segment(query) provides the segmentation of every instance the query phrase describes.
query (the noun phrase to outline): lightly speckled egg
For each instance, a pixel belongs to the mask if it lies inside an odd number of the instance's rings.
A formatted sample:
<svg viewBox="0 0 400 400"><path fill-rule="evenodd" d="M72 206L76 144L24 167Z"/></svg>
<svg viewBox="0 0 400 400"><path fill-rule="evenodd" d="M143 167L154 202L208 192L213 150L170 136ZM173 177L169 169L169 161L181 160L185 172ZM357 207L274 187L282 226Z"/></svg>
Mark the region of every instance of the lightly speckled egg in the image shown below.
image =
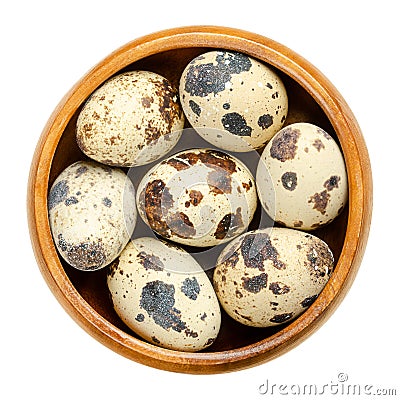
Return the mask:
<svg viewBox="0 0 400 400"><path fill-rule="evenodd" d="M204 139L219 148L230 151L245 152L260 148L266 144L282 126L286 118L288 110L288 97L283 83L277 74L268 66L244 54L230 51L212 51L200 55L191 61L186 67L181 77L179 90L182 107L189 122Z"/></svg>
<svg viewBox="0 0 400 400"><path fill-rule="evenodd" d="M245 231L252 219L257 206L257 197L255 183L251 173L241 161L234 157L220 151L209 149L193 149L180 152L155 165L142 179L138 186L137 193L137 202L139 214L145 223L161 236L175 242L192 246L204 247L217 245L225 242Z"/></svg>
<svg viewBox="0 0 400 400"><path fill-rule="evenodd" d="M256 175L257 189L261 203L266 212L270 214L272 209L276 215L269 215L284 226L306 230L312 230L329 223L340 214L346 204L348 195L348 186L345 162L339 147L331 136L321 128L309 123L296 123L287 126L277 133L264 149L260 159Z"/></svg>
<svg viewBox="0 0 400 400"><path fill-rule="evenodd" d="M297 317L311 305L325 286L334 267L333 255L326 243L320 239L308 233L292 229L275 227L246 233L235 239L222 251L218 259L213 278L214 286L221 305L232 318L245 325L256 327L269 327L284 323Z"/></svg>
<svg viewBox="0 0 400 400"><path fill-rule="evenodd" d="M169 152L177 143L181 135L184 122L184 116L179 104L177 91L167 79L155 73L146 71L132 71L120 74L108 80L92 94L85 104L77 119L76 139L81 150L89 157L99 162L113 166L126 167L144 165L160 158Z"/></svg>
<svg viewBox="0 0 400 400"><path fill-rule="evenodd" d="M48 197L49 222L54 241L58 250L67 263L78 269L87 271L100 269L113 261L120 253L127 243L135 227L137 215L134 188L128 177L120 170L93 162L79 161L67 167L57 178L52 185Z"/></svg>
<svg viewBox="0 0 400 400"><path fill-rule="evenodd" d="M114 308L124 323L140 336L152 343L170 349L192 352L204 349L214 342L220 329L221 319L219 304L211 283L204 271L191 255L178 247L153 238L144 237L131 240L118 258L109 268L107 282Z"/></svg>

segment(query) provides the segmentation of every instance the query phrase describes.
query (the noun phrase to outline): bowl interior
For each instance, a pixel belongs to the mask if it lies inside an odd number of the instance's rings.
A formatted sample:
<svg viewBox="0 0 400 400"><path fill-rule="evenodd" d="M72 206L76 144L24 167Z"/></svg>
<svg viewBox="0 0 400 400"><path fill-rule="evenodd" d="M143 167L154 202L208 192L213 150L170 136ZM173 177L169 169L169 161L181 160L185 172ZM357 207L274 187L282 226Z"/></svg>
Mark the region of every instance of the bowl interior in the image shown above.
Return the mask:
<svg viewBox="0 0 400 400"><path fill-rule="evenodd" d="M72 284L79 293L94 310L117 328L136 338L141 339L121 321L113 309L106 283L107 268L93 272L82 272L70 266L59 257L63 267ZM319 105L303 87L287 75L277 70L286 87L289 98L289 112L285 125L297 122L308 122L316 124L325 130L339 143L333 127L329 120ZM204 47L197 47L165 51L139 60L118 71L118 73L130 70L146 70L155 72L165 77L178 87L180 76L184 68L194 57L212 49ZM271 336L289 324L283 325L272 328L253 328L242 325L234 321L222 311L222 322L220 334L214 344L202 352L217 352L236 349L259 342ZM83 102L68 123L57 146L52 163L49 178L49 189L60 172L69 165L76 161L86 159L85 155L81 152L75 141L75 131L76 121L83 104ZM339 257L344 243L348 219L348 205L339 216L331 224L312 232L317 236L326 241L332 250L336 261ZM210 146L195 134L192 136L183 136L177 147L173 149L172 154L184 148ZM210 278L212 273L211 267L217 253L221 249L216 249L212 254L190 251L201 264L208 263L207 272ZM133 237L155 236L138 217L138 222ZM259 205L252 223L249 229L254 229L262 225L262 220L266 215ZM136 187L139 179L151 165L139 168L133 182Z"/></svg>

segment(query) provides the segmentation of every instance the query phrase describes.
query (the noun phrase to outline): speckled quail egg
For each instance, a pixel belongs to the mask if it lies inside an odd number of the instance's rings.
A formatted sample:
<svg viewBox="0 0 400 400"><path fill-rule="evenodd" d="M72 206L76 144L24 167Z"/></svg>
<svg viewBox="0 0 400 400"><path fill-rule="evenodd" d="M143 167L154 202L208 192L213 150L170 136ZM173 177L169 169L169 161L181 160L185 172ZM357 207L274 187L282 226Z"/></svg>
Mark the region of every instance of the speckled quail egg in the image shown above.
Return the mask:
<svg viewBox="0 0 400 400"><path fill-rule="evenodd" d="M258 167L256 176L257 188L261 203L268 214L274 208L275 214L270 216L286 227L297 228L304 230L313 230L330 222L337 217L346 204L348 195L348 187L345 163L340 149L334 140L329 134L319 127L309 123L296 123L287 126L277 133L264 149Z"/></svg>
<svg viewBox="0 0 400 400"><path fill-rule="evenodd" d="M58 251L67 263L80 270L97 270L111 263L120 253L127 243L135 227L137 214L135 202L135 192L132 184L123 171L93 162L79 161L66 168L55 180L49 192L48 199L49 220L52 234Z"/></svg>
<svg viewBox="0 0 400 400"><path fill-rule="evenodd" d="M214 286L221 305L232 318L245 325L257 327L264 327L275 326L291 320L298 316L311 305L325 286L333 269L333 256L327 244L320 239L305 232L292 229L275 227L271 229L262 229L246 233L235 239L223 250L218 259L213 278Z"/></svg>
<svg viewBox="0 0 400 400"><path fill-rule="evenodd" d="M77 122L76 138L79 146L84 153L91 158L106 165L125 167L143 165L159 159L170 151L179 140L184 123L184 116L179 104L177 90L173 88L167 79L155 73L146 71L132 71L120 74L108 80L91 95L79 115Z"/></svg>
<svg viewBox="0 0 400 400"><path fill-rule="evenodd" d="M175 242L192 246L204 247L218 245L240 234L246 230L253 216L257 206L257 197L255 183L251 173L241 161L234 157L220 151L209 149L193 149L180 152L168 158L148 171L139 184L137 191L137 201L139 214L147 225L160 235Z"/></svg>
<svg viewBox="0 0 400 400"><path fill-rule="evenodd" d="M238 152L245 152L260 148L282 127L288 112L288 97L283 83L277 74L268 66L244 54L231 51L212 51L200 55L191 61L186 67L181 77L180 84L180 97L183 110L189 122L205 140L221 149Z"/></svg>
<svg viewBox="0 0 400 400"><path fill-rule="evenodd" d="M219 332L221 320L219 304L211 283L207 276L191 255L178 247L153 238L144 237L133 240L129 243L118 258L109 268L107 282L114 308L124 323L140 336L152 343L170 349L192 352L204 349L214 342Z"/></svg>

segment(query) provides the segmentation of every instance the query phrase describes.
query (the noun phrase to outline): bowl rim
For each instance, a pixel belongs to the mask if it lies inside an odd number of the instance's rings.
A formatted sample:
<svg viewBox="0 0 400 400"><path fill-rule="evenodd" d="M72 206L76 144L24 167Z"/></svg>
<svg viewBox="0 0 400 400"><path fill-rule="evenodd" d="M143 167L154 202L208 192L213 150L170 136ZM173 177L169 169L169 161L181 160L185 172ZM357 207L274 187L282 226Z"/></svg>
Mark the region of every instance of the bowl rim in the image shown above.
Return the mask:
<svg viewBox="0 0 400 400"><path fill-rule="evenodd" d="M285 46L263 36L235 28L203 25L168 29L144 36L129 42L110 54L85 74L61 100L47 122L39 139L32 161L28 183L27 201L28 221L32 245L41 273L54 295L67 312L80 326L97 340L121 355L148 366L175 372L206 374L238 370L266 362L288 351L299 344L318 329L332 314L348 292L360 265L366 246L372 214L372 177L368 152L360 128L348 105L334 86L316 67L299 55ZM62 134L77 109L94 90L107 79L129 64L160 52L189 47L198 47L228 49L245 53L270 64L299 83L313 98L326 114L336 133L342 149L348 171L349 201L348 223L343 247L334 272L316 301L297 319L272 336L247 346L226 351L203 353L190 353L164 349L131 336L113 325L93 309L76 290L67 276L58 257L50 230L47 213L47 196L50 170L55 152Z"/></svg>

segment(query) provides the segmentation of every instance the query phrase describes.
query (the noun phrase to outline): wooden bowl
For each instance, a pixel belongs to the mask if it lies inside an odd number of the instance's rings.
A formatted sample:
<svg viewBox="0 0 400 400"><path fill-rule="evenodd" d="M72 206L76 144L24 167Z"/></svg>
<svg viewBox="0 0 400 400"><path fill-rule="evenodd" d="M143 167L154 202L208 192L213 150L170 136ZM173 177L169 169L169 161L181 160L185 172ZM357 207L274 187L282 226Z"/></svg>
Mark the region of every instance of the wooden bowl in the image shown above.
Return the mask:
<svg viewBox="0 0 400 400"><path fill-rule="evenodd" d="M361 262L367 240L372 210L372 180L368 153L358 125L351 111L342 97L325 76L303 58L282 45L264 37L236 29L206 26L196 26L166 30L137 39L118 49L87 73L64 97L51 116L40 138L32 161L28 191L28 217L32 242L39 267L52 292L68 313L94 338L118 353L140 363L165 370L201 374L231 371L260 364L288 351L314 332L334 311L350 288ZM48 190L57 175L70 164L84 158L75 141L75 125L78 114L84 102L95 89L114 74L128 69L144 69L160 73L177 85L182 70L192 58L210 49L228 49L242 52L271 65L277 69L285 83L290 99L290 109L286 124L301 121L315 123L329 132L334 132L345 157L349 183L349 205L334 222L314 233L328 243L334 253L336 264L334 272L321 294L306 312L292 322L275 328L251 328L238 324L223 313L221 330L217 340L210 348L198 353L188 353L163 349L141 339L124 325L113 310L106 287L106 269L91 274L79 271L64 263L58 255L50 232L47 208Z"/></svg>

